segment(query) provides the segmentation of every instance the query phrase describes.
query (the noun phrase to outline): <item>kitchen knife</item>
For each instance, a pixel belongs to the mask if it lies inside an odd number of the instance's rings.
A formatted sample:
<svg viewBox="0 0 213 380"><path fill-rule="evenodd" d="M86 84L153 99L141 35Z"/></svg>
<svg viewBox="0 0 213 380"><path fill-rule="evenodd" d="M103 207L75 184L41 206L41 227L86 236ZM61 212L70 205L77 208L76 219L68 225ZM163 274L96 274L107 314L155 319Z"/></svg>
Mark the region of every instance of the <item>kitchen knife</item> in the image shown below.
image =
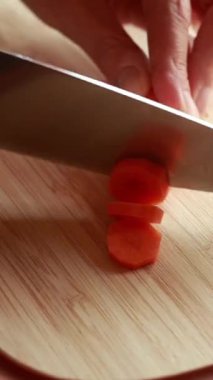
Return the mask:
<svg viewBox="0 0 213 380"><path fill-rule="evenodd" d="M168 167L172 186L207 191L213 191L213 126L209 123L175 110L156 102L87 77L42 63L20 55L0 52L0 148L36 156L103 173L108 174L117 160L123 157L146 157L161 162Z"/></svg>

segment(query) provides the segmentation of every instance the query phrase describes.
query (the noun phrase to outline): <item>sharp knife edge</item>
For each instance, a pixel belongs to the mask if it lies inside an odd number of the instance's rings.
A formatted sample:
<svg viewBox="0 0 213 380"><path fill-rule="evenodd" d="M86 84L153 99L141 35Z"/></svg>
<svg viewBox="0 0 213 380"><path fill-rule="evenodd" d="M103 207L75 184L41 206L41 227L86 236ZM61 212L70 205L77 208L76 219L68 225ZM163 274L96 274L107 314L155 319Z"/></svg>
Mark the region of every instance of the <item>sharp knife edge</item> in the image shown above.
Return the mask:
<svg viewBox="0 0 213 380"><path fill-rule="evenodd" d="M141 140L147 141L143 137L143 132L149 125L149 140L155 132L159 133L159 141L166 138L166 133L172 131L179 132L183 138L183 150L175 168L171 173L171 185L200 190L213 191L213 128L212 124L143 97L88 77L43 63L21 55L9 55L10 59L17 61L17 67L27 69L28 76L21 82L13 81L7 91L0 93L0 113L6 133L2 133L0 140L3 148L22 152L82 167L104 173L108 173L116 159L122 151L129 139L141 132ZM155 140L155 156L161 155L160 148ZM4 67L3 74L7 76L7 71ZM1 59L0 61L0 76L1 72ZM133 155L134 150L129 149ZM36 133L32 132L35 127Z"/></svg>

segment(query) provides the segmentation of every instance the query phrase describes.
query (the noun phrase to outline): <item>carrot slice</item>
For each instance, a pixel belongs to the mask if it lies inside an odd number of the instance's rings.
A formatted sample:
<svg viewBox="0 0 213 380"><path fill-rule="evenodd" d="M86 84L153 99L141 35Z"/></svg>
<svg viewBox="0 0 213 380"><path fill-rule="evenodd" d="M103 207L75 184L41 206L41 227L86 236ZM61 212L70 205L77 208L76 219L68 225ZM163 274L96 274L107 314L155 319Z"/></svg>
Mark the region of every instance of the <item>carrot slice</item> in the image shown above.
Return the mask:
<svg viewBox="0 0 213 380"><path fill-rule="evenodd" d="M161 240L161 234L153 227L147 223L143 223L138 220L124 219L112 223L109 227L107 240L108 248L111 257L121 264L129 269L135 269L151 264L155 262L157 258Z"/></svg>
<svg viewBox="0 0 213 380"><path fill-rule="evenodd" d="M150 205L143 205L135 203L114 201L116 202L113 202L109 203L108 208L108 212L110 216L116 216L120 217L125 216L134 218L138 218L147 223L161 223L164 214L163 210L156 206Z"/></svg>
<svg viewBox="0 0 213 380"><path fill-rule="evenodd" d="M110 183L110 190L112 195L119 201L139 203L144 204L157 204L163 201L168 193L169 185L167 172L164 166L145 159L125 159L116 164L111 174Z"/></svg>

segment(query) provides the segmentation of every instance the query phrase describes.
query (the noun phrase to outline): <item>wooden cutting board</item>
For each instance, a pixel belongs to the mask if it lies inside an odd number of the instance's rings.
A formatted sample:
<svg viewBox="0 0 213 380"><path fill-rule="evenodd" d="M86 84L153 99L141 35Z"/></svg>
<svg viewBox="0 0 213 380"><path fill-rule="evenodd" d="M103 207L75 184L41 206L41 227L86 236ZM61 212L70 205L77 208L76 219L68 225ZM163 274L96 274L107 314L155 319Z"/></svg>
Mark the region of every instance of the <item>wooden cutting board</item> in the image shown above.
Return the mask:
<svg viewBox="0 0 213 380"><path fill-rule="evenodd" d="M162 226L163 240L157 265L135 272L125 272L108 258L106 246L106 234L107 224L106 207L108 199L106 178L63 166L9 153L1 152L0 157L0 348L27 364L55 375L84 379L98 380L120 379L125 380L164 375L209 364L213 362L213 194L173 189L164 205L165 217Z"/></svg>
<svg viewBox="0 0 213 380"><path fill-rule="evenodd" d="M15 357L28 364L56 375L88 379L129 379L160 375L205 365L213 362L213 195L183 190L173 189L164 205L166 215L161 229L164 237L158 262L155 266L135 272L124 272L108 258L105 242L107 225L106 208L108 197L106 190L106 179L93 174L66 167L7 153L1 153L0 162L0 347Z"/></svg>

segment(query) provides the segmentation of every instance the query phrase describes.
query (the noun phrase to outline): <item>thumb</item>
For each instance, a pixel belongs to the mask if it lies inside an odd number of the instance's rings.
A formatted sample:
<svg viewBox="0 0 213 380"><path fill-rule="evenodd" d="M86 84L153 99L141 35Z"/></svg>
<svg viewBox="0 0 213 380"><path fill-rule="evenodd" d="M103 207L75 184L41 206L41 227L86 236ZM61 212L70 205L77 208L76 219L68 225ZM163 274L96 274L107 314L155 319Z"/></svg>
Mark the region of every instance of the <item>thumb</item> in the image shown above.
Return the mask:
<svg viewBox="0 0 213 380"><path fill-rule="evenodd" d="M145 55L123 29L116 16L114 9L109 4L110 2L104 0L82 1L63 1L63 6L58 4L58 0L51 0L45 2L41 0L25 0L44 21L59 30L77 44L83 48L85 52L89 55L105 76L110 83L130 91L144 95L148 93L150 85L148 70L148 63Z"/></svg>

